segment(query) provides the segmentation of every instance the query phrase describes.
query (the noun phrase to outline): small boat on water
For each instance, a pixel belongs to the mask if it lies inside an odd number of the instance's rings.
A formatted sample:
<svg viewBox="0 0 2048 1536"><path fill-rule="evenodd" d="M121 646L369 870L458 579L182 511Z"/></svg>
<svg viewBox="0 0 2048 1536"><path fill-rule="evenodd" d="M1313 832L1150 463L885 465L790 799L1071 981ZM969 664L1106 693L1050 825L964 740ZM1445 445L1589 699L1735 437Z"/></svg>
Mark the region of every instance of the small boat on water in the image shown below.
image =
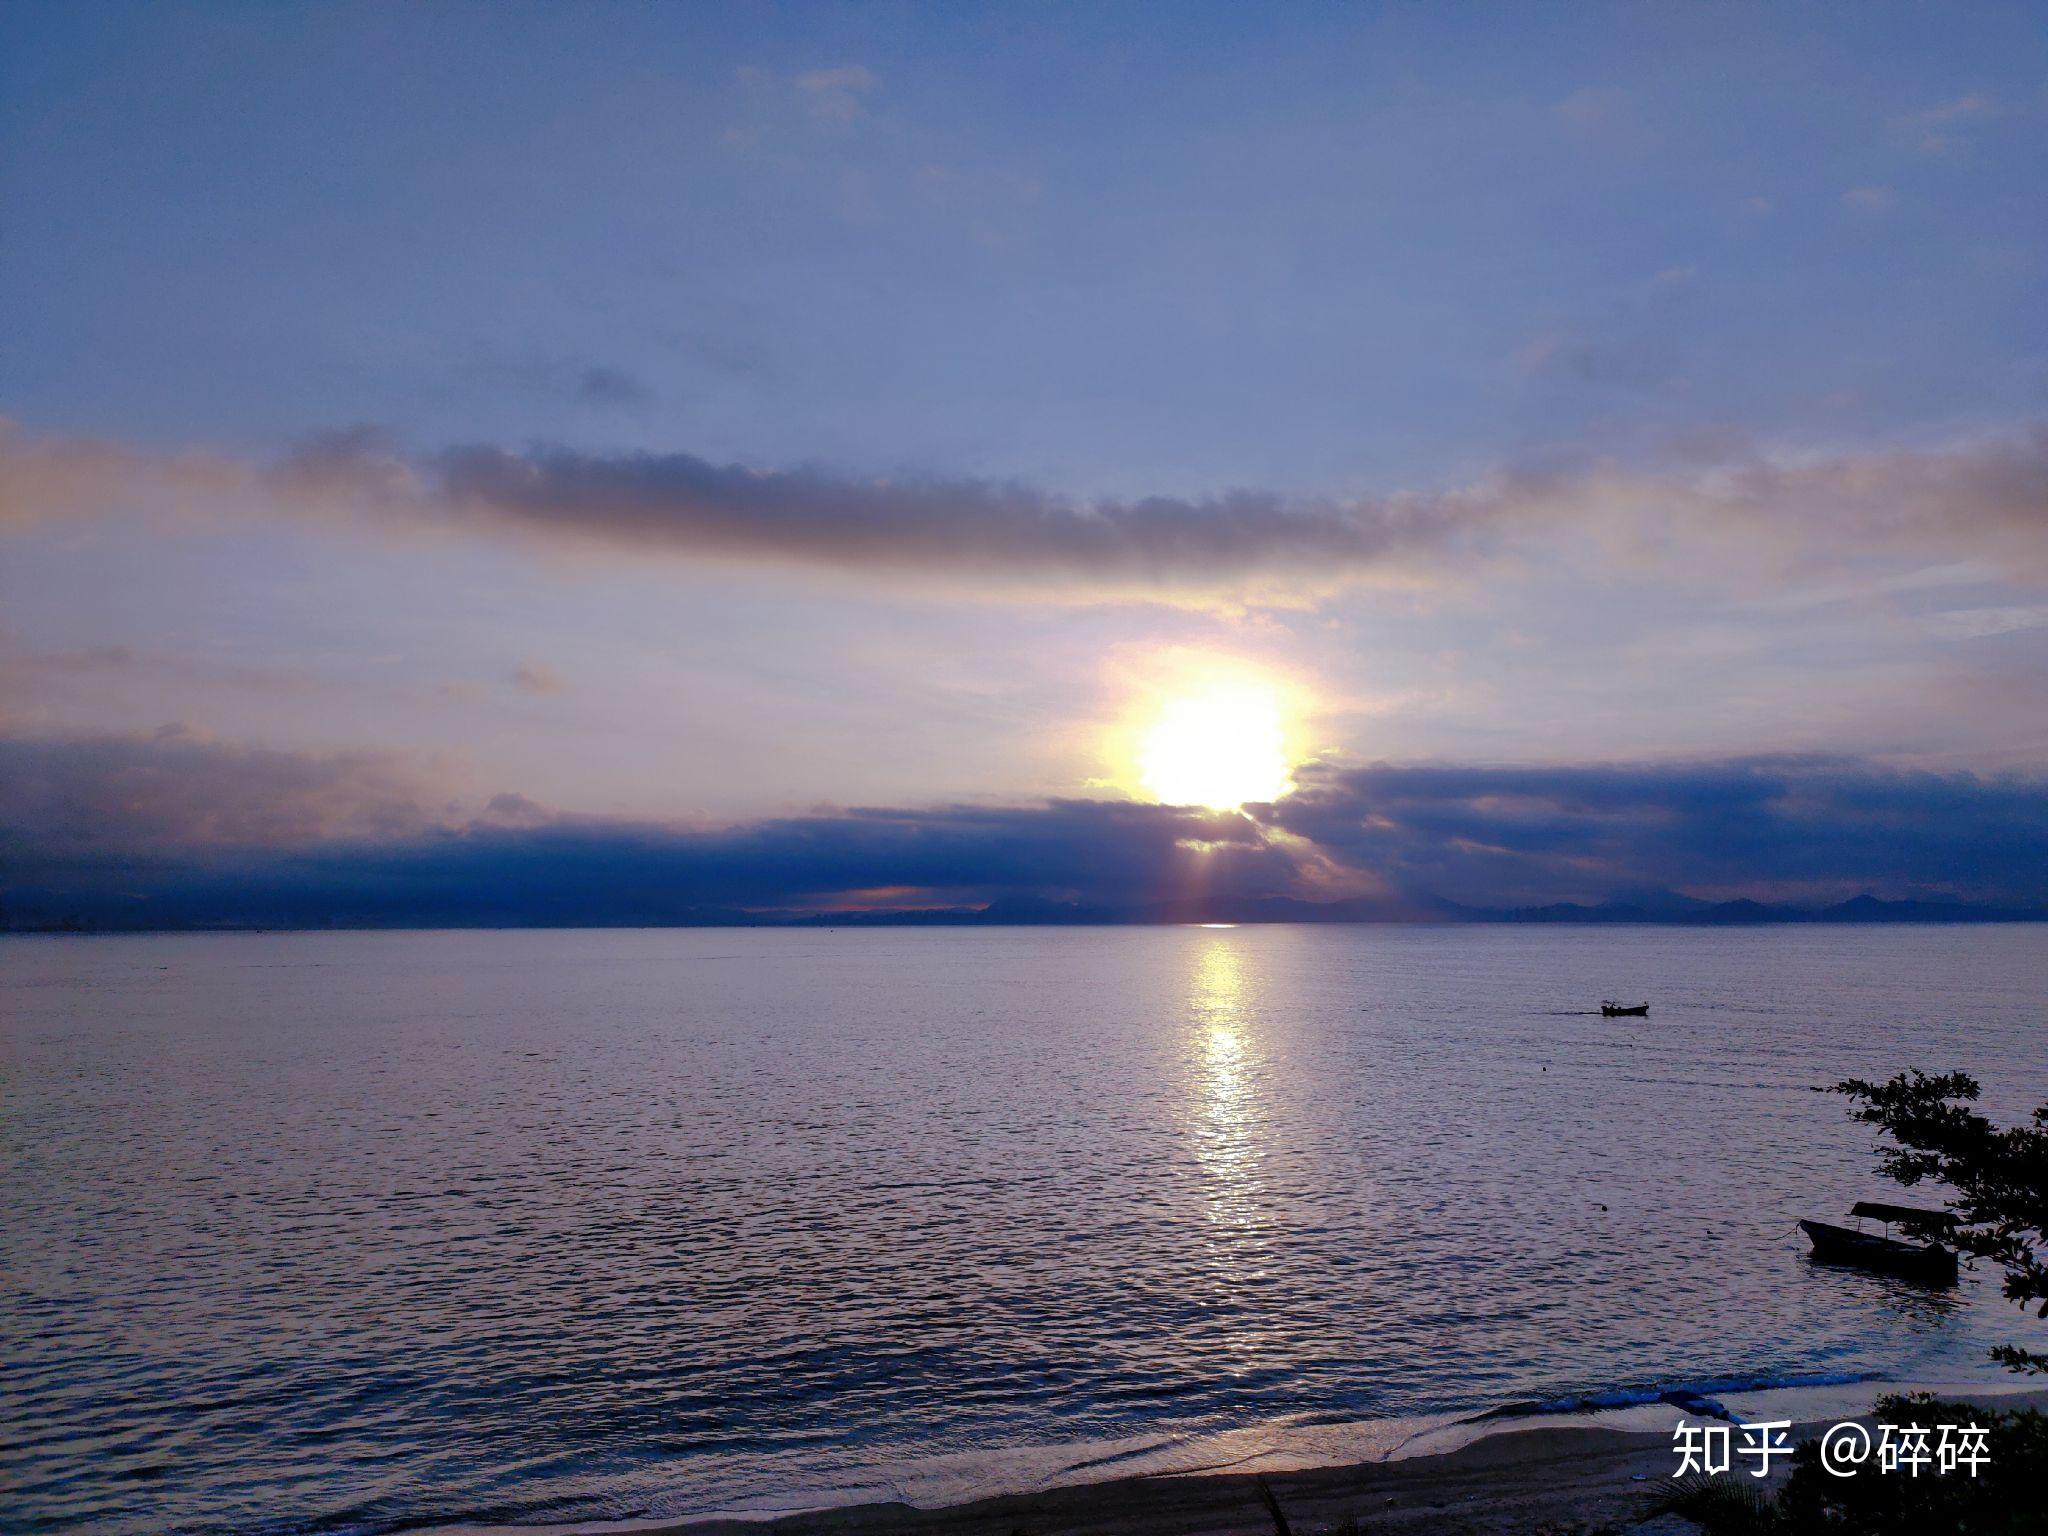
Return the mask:
<svg viewBox="0 0 2048 1536"><path fill-rule="evenodd" d="M1605 1017L1647 1017L1650 1005L1646 1002L1633 1005L1628 1005L1612 1000L1602 1000L1600 1013Z"/></svg>
<svg viewBox="0 0 2048 1536"><path fill-rule="evenodd" d="M1851 1208L1852 1219L1876 1219L1885 1225L1884 1235L1805 1219L1798 1223L1812 1242L1812 1255L1816 1260L1887 1272L1931 1284L1952 1285L1958 1280L1958 1255L1938 1239L1918 1243L1889 1235L1891 1226L1897 1223L1904 1231L1930 1235L1951 1231L1959 1220L1951 1212L1860 1201Z"/></svg>

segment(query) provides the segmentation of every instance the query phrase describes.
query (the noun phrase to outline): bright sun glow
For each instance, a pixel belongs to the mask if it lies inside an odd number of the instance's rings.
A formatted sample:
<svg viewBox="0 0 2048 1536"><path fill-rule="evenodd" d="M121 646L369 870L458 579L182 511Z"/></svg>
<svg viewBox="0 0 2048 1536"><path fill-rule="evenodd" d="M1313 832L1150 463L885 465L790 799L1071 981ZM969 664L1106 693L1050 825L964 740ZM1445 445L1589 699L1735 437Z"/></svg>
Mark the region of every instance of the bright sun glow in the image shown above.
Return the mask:
<svg viewBox="0 0 2048 1536"><path fill-rule="evenodd" d="M1167 701L1143 736L1137 765L1144 789L1163 803L1230 809L1246 803L1275 799L1290 787L1281 702L1273 689L1255 682L1231 682Z"/></svg>

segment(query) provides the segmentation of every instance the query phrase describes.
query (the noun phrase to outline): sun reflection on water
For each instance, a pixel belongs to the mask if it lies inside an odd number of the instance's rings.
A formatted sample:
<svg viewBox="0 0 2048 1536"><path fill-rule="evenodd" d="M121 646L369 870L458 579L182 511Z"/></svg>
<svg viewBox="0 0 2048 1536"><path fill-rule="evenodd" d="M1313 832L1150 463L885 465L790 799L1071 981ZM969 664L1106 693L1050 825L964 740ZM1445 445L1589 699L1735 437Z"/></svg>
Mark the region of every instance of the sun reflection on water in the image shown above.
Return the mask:
<svg viewBox="0 0 2048 1536"><path fill-rule="evenodd" d="M1218 934L1202 946L1191 977L1189 1009L1194 1035L1195 1066L1192 1123L1195 1154L1205 1176L1208 1216L1220 1228L1242 1234L1258 1224L1261 1187L1256 1163L1263 1128L1257 1098L1258 1056L1247 1004L1244 957L1236 941Z"/></svg>

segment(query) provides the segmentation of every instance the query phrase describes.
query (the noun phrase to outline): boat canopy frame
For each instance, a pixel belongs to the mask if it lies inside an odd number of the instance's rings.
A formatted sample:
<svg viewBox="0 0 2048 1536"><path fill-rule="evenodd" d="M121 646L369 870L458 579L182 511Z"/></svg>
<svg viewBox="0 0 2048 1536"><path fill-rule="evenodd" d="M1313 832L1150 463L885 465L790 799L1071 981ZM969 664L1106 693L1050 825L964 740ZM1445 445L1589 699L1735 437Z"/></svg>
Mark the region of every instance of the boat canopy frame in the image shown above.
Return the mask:
<svg viewBox="0 0 2048 1536"><path fill-rule="evenodd" d="M1961 1218L1954 1213L1946 1210L1910 1207L1880 1202L1859 1201L1852 1206L1850 1213L1852 1217L1878 1220L1888 1225L1895 1224L1910 1227L1950 1230L1961 1224Z"/></svg>

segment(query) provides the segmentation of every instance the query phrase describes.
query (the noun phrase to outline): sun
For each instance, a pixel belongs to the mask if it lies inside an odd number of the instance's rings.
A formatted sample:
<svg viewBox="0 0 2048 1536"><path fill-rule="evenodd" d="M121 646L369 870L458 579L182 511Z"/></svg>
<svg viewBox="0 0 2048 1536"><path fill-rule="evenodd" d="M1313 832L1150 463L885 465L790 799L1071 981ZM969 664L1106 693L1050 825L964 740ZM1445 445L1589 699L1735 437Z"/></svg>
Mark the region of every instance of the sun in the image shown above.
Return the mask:
<svg viewBox="0 0 2048 1536"><path fill-rule="evenodd" d="M1163 803L1225 809L1275 799L1291 788L1281 700L1273 688L1254 681L1231 681L1167 699L1141 737L1137 764L1143 788Z"/></svg>

